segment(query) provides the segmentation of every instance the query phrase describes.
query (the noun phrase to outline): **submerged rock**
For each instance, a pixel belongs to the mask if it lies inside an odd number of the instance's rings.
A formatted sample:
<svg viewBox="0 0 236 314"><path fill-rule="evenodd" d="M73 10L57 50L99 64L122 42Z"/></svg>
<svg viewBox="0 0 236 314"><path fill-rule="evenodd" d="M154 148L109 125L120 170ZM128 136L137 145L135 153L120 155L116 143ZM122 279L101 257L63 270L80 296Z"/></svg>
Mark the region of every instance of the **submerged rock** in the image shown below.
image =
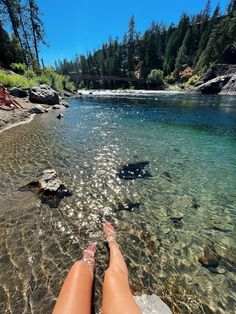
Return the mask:
<svg viewBox="0 0 236 314"><path fill-rule="evenodd" d="M125 211L133 212L135 209L139 209L140 205L140 203L134 203L132 202L128 199L126 199L126 202L124 204L120 203L119 203L117 208L114 208L114 210L115 212L124 210Z"/></svg>
<svg viewBox="0 0 236 314"><path fill-rule="evenodd" d="M223 275L224 274L226 274L226 270L224 268L218 267L208 267L208 269L210 272Z"/></svg>
<svg viewBox="0 0 236 314"><path fill-rule="evenodd" d="M182 222L183 216L178 216L180 217L172 217L170 218L173 223L177 223Z"/></svg>
<svg viewBox="0 0 236 314"><path fill-rule="evenodd" d="M148 166L149 162L150 161L142 161L140 162L134 162L128 163L122 166L119 170L117 174L117 176L121 179L132 180L142 178L149 178L153 176L148 172L148 171L144 169L147 164Z"/></svg>
<svg viewBox="0 0 236 314"><path fill-rule="evenodd" d="M65 116L63 114L59 113L59 116L58 114L57 119L61 119Z"/></svg>
<svg viewBox="0 0 236 314"><path fill-rule="evenodd" d="M233 225L224 221L220 222L214 222L214 223L212 227L213 230L224 232L232 232L234 228Z"/></svg>
<svg viewBox="0 0 236 314"><path fill-rule="evenodd" d="M51 105L59 104L59 95L57 92L47 85L39 85L41 86L36 86L31 88L30 90L29 97L30 102L37 103L39 103Z"/></svg>
<svg viewBox="0 0 236 314"><path fill-rule="evenodd" d="M194 197L192 200L192 208L196 210L201 207L199 203L198 203L196 198Z"/></svg>
<svg viewBox="0 0 236 314"><path fill-rule="evenodd" d="M170 183L172 181L172 177L170 173L171 172L165 171L161 174L166 178L164 179L167 179Z"/></svg>
<svg viewBox="0 0 236 314"><path fill-rule="evenodd" d="M42 203L47 203L50 207L55 208L53 207L58 207L61 200L65 197L71 196L73 192L71 192L65 188L54 169L48 169L39 174L39 176L25 186L20 189L24 191L30 190L35 192L38 193L41 199Z"/></svg>
<svg viewBox="0 0 236 314"><path fill-rule="evenodd" d="M211 271L212 271L212 268L217 268L219 265L220 257L215 251L212 247L208 246L204 249L204 253L203 257L199 258L199 261L202 265L203 266L207 268Z"/></svg>

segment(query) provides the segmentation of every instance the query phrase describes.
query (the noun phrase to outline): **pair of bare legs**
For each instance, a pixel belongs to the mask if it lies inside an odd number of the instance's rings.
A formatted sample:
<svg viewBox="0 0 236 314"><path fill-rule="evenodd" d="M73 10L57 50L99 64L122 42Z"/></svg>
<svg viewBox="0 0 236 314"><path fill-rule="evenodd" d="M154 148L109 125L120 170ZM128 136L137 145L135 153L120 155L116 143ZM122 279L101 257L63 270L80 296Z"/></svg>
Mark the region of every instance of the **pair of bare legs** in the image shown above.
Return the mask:
<svg viewBox="0 0 236 314"><path fill-rule="evenodd" d="M110 260L109 267L105 273L103 288L102 309L102 314L142 314L134 299L129 286L128 277L128 270L122 254L116 241L114 227L109 223L107 222L103 224L103 228L110 251ZM96 244L92 242L83 253L83 257L81 261L75 262L68 274L61 289L53 314L91 314L91 308L92 290L94 275L94 257L96 250Z"/></svg>

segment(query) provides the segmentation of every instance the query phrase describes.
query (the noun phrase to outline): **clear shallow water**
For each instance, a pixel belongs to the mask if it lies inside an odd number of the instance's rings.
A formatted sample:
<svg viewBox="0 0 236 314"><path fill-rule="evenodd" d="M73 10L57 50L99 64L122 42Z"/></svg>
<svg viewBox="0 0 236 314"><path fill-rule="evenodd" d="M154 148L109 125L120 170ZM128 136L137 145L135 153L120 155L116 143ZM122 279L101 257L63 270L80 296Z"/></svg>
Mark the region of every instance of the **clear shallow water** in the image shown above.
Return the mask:
<svg viewBox="0 0 236 314"><path fill-rule="evenodd" d="M108 260L101 230L101 217L105 216L116 224L119 242L129 267L131 285L134 294L153 293L160 295L170 306L175 313L234 313L236 288L236 243L236 97L221 97L161 94L152 98L137 97L121 98L79 98L70 100L71 107L64 111L64 120L57 120L55 111L37 117L30 123L0 134L0 304L3 313L51 313L61 285L72 263L79 258L89 239L98 241L97 267L95 284L96 292L96 310L100 303L101 284ZM55 168L65 185L74 192L73 196L62 201L57 210L41 204L38 198L29 192L19 192L18 188L32 180L42 169ZM117 168L129 160L150 160L149 170L154 177L147 180L126 181L116 178ZM203 268L198 261L207 245L211 245L221 257L219 265L227 270L225 275L214 274ZM120 203L125 203L127 199L140 203L140 208L131 213L126 211L114 212ZM183 216L183 224L177 227L170 218ZM170 183L163 174L166 170L173 176Z"/></svg>

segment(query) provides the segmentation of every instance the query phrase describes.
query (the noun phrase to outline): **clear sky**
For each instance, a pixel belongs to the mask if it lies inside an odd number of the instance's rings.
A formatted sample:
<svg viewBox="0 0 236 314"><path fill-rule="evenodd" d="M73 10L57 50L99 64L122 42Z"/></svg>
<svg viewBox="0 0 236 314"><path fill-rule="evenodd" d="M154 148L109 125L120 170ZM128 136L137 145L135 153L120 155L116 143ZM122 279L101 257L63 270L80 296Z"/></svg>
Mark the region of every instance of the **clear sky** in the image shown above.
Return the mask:
<svg viewBox="0 0 236 314"><path fill-rule="evenodd" d="M45 47L41 48L41 55L46 65L53 65L56 60L65 58L69 60L73 59L76 54L84 54L97 48L107 41L110 35L114 38L117 36L120 40L127 29L129 19L131 15L134 15L136 20L136 29L141 32L148 28L153 20L169 24L172 22L177 23L182 12L186 12L190 14L194 14L202 10L207 0L104 0L69 0L65 1L59 0L37 0L43 14L43 19L45 22L45 28L47 35L47 41L50 45L49 49ZM218 2L224 12L228 0L211 0L213 10Z"/></svg>

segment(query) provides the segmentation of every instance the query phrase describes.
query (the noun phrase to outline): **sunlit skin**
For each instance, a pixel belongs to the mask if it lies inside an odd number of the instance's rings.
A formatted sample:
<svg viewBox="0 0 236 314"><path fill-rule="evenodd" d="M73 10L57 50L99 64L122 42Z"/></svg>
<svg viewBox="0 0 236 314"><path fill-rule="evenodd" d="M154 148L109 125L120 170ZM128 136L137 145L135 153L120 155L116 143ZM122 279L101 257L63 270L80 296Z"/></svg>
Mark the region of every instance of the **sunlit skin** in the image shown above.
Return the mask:
<svg viewBox="0 0 236 314"><path fill-rule="evenodd" d="M22 107L18 101L11 98L9 94L3 85L0 85L0 109L2 105L3 107L4 105L9 107L9 110L12 110L22 108ZM3 109L7 109L6 107Z"/></svg>
<svg viewBox="0 0 236 314"><path fill-rule="evenodd" d="M125 262L116 240L116 234L114 228L108 221L103 224L103 230L110 249L110 258L109 267L105 273L103 288L102 313L105 314L121 314L126 313L141 314L141 312L135 301L130 289L128 279L128 270ZM94 276L94 267L95 263L94 258L96 251L96 243L91 243L83 253L83 257L81 261L75 262L68 274L65 280L58 298L53 314L91 314L91 310L92 288Z"/></svg>

